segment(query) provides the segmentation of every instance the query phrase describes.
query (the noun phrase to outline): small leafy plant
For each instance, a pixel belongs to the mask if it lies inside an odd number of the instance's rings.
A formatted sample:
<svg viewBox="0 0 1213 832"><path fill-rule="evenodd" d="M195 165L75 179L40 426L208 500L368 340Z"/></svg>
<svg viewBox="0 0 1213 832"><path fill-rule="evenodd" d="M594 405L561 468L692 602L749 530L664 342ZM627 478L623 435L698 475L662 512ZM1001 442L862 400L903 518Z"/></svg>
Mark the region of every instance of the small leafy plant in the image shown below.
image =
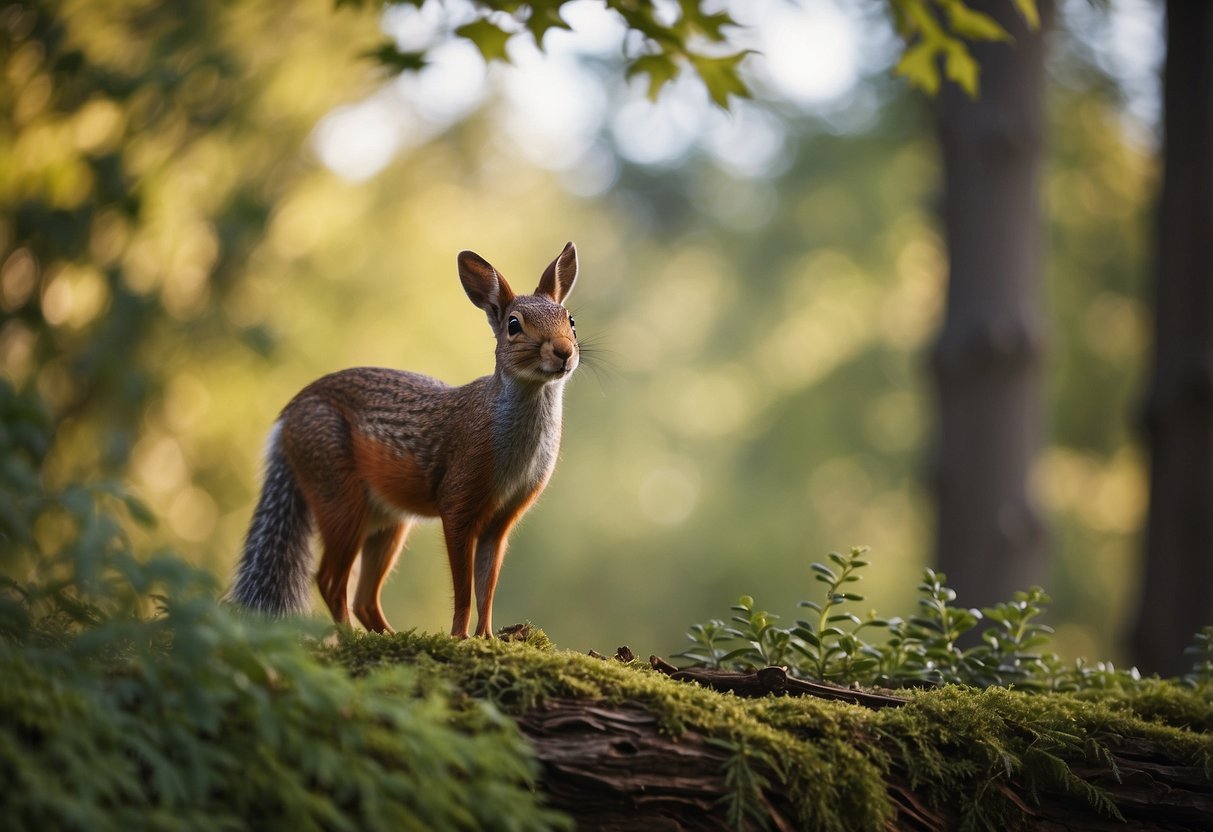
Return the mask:
<svg viewBox="0 0 1213 832"><path fill-rule="evenodd" d="M834 567L819 563L811 564L815 580L827 585L823 602L802 601L800 606L816 612L816 619L798 621L789 638L790 648L804 658L818 679L832 681L849 681L869 673L879 666L881 656L878 650L862 641L858 634L862 629L888 627L888 622L878 619L871 613L863 620L853 612L840 610L843 604L865 600L861 594L843 588L861 579L857 571L868 564L862 558L867 548L852 548L847 556L832 551L828 556Z"/></svg>
<svg viewBox="0 0 1213 832"><path fill-rule="evenodd" d="M845 554L830 552L827 563L811 563L812 578L826 587L821 599L800 603L813 614L789 627L779 627L777 615L756 608L754 598L744 595L733 608L732 627L717 619L691 626L688 635L692 645L675 656L718 669L744 670L763 665L783 665L796 675L833 683L896 687L958 684L979 687L1010 686L1029 691L1097 689L1139 690L1143 680L1137 669L1118 669L1110 663L1066 662L1047 650L1054 630L1041 621L1051 600L1039 586L1015 593L1012 600L979 610L956 605L956 592L946 585L946 574L925 568L918 590L917 614L907 619L881 618L871 611L861 618L853 607L865 598L854 590L868 564L866 547L856 547ZM1187 652L1194 659L1194 669L1181 680L1190 687L1213 691L1213 628L1202 629ZM984 623L976 644L972 632Z"/></svg>

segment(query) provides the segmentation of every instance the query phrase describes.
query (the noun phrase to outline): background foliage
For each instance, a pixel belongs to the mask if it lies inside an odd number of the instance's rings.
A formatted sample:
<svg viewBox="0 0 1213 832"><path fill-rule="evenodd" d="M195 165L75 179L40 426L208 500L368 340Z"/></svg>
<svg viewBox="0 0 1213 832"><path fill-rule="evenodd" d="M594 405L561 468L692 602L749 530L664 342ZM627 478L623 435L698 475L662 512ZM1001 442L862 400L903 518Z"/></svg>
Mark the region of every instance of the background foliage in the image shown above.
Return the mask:
<svg viewBox="0 0 1213 832"><path fill-rule="evenodd" d="M52 491L80 477L121 476L162 520L154 530L127 529L137 549L169 543L218 576L229 573L252 506L260 444L277 411L300 386L323 372L354 364L398 365L460 383L491 369L490 335L454 280L453 253L471 246L524 287L568 238L578 241L585 275L571 301L583 334L598 342L598 372L583 370L570 388L564 453L550 490L516 536L498 596L498 620L535 619L564 646L673 645L686 621L706 619L748 590L774 609L792 608L812 578L805 563L856 542L882 553L866 594L880 609L908 608L927 551L922 460L929 433L922 363L940 307L944 258L931 207L939 178L922 102L878 65L849 100L806 110L773 101L760 84L735 119L770 119L780 143L767 163L747 165L695 144L674 165L631 162L616 131L604 128L592 146L606 189L536 165L504 128L502 110L492 97L463 124L430 132L376 178L346 182L316 162L312 129L339 104L378 93L380 69L355 57L383 43L375 14L325 4L95 3L67 0L10 6L3 15L0 157L0 373L14 390L14 414L44 405L54 431L37 452L39 475ZM1055 522L1057 569L1048 581L1060 653L1116 657L1115 639L1130 605L1144 488L1131 420L1146 326L1141 302L1146 201L1155 173L1148 145L1123 114L1121 90L1081 43L1060 35L1056 45L1046 200L1050 219L1051 435L1039 482ZM436 528L418 533L387 591L396 625L441 628L449 610L449 581ZM37 545L54 552L65 522L50 513L29 530ZM626 90L602 81L614 103L645 94L647 78ZM872 22L884 9L859 6Z"/></svg>

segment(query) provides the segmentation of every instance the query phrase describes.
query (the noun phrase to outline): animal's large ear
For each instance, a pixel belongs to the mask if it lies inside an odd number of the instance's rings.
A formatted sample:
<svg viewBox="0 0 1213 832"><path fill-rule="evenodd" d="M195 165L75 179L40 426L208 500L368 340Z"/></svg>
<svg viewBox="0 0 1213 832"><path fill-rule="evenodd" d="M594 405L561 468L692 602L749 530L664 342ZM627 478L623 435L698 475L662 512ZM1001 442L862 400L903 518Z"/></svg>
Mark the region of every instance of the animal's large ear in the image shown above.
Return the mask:
<svg viewBox="0 0 1213 832"><path fill-rule="evenodd" d="M465 250L458 254L458 273L465 292L474 304L484 310L492 327L496 330L501 327L504 314L515 296L510 286L491 264L472 251Z"/></svg>
<svg viewBox="0 0 1213 832"><path fill-rule="evenodd" d="M571 241L566 244L563 250L547 268L544 272L535 293L548 296L558 303L562 303L571 292L576 281L578 273L578 262L575 244Z"/></svg>

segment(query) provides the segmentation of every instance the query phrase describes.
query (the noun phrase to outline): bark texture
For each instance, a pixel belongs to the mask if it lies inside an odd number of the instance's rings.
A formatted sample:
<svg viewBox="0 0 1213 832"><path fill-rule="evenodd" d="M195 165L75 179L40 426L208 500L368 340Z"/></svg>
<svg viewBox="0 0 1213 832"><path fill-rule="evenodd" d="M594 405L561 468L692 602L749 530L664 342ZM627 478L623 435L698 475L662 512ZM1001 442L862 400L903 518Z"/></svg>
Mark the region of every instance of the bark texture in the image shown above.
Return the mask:
<svg viewBox="0 0 1213 832"><path fill-rule="evenodd" d="M1134 659L1141 669L1173 676L1186 669L1181 650L1202 626L1213 623L1213 5L1205 0L1171 0L1167 4L1167 53L1164 84L1164 169L1158 219L1155 290L1155 340L1153 365L1146 406L1146 434L1151 459L1149 512L1146 531L1142 604L1133 640Z"/></svg>
<svg viewBox="0 0 1213 832"><path fill-rule="evenodd" d="M558 698L518 717L519 726L534 746L543 769L541 786L550 804L572 816L579 830L725 830L733 828L724 809L732 790L724 777L729 750L691 730L674 738L662 731L658 718L639 704ZM1039 789L1018 776L989 785L1023 813L1018 828L1059 832L1063 830L1196 830L1213 828L1213 785L1202 766L1180 765L1149 739L1125 737L1109 748L1114 770L1106 758L1089 765L1071 764L1074 775L1105 790L1125 819L1102 814L1076 791ZM885 829L924 832L959 829L963 823L956 805L942 805L913 787L904 762L894 757L886 777L887 792L896 813ZM766 828L781 830L806 828L782 790L768 787L760 797ZM756 691L776 678L776 667L748 674L706 670L697 682L728 691ZM784 695L832 695L850 689L821 686L784 689ZM877 708L905 704L899 697L876 695L865 705ZM762 828L762 822L750 818L744 828ZM769 781L778 783L777 772L766 771Z"/></svg>
<svg viewBox="0 0 1213 832"><path fill-rule="evenodd" d="M1045 527L1031 490L1031 469L1043 442L1042 359L1045 338L1041 299L1041 222L1039 176L1042 145L1043 34L1029 30L1010 0L978 0L970 5L995 17L1014 36L1014 43L973 44L972 51L981 67L980 94L975 100L950 83L940 95L937 126L944 168L944 225L947 237L949 270L945 321L931 358L938 403L938 436L931 474L936 494L936 560L965 606L989 605L1041 581L1045 564ZM1050 19L1051 3L1042 2L1042 18Z"/></svg>

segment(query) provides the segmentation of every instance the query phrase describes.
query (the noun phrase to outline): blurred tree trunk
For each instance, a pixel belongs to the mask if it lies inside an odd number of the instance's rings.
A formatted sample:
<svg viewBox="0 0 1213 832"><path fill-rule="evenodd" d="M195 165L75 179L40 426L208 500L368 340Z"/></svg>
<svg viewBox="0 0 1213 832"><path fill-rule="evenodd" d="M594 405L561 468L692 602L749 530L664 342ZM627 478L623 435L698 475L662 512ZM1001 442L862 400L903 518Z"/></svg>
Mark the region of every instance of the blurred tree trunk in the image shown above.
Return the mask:
<svg viewBox="0 0 1213 832"><path fill-rule="evenodd" d="M1185 668L1181 650L1202 626L1213 623L1213 4L1205 0L1170 0L1167 4L1167 52L1164 83L1164 168L1157 231L1154 358L1146 405L1146 429L1151 458L1150 505L1147 524L1142 602L1133 643L1134 659L1142 669L1175 675Z"/></svg>
<svg viewBox="0 0 1213 832"><path fill-rule="evenodd" d="M972 99L952 83L940 95L937 123L945 180L943 215L949 254L949 273L945 321L931 358L938 398L938 433L932 475L937 494L936 562L965 606L979 606L1009 599L1012 592L1042 581L1045 562L1045 528L1032 494L1031 470L1043 441L1042 360L1044 337L1039 172L1042 155L1044 43L1041 31L1030 31L1010 0L978 0L970 5L995 17L1014 36L1014 43L973 43L972 51L981 68L979 97ZM1051 17L1051 1L1039 3L1044 21Z"/></svg>

